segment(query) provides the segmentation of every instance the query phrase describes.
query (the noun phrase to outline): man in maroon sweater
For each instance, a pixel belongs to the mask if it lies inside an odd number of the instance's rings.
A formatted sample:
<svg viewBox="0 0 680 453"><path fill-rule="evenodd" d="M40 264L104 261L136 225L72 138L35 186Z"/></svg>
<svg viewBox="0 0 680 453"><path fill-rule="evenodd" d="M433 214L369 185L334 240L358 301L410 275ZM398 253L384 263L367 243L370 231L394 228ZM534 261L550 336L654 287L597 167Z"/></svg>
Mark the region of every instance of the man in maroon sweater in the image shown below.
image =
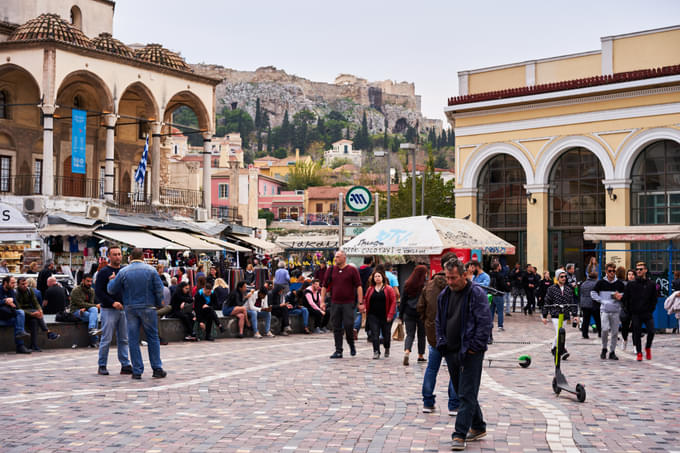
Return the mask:
<svg viewBox="0 0 680 453"><path fill-rule="evenodd" d="M321 296L321 300L325 300L326 291L331 291L331 322L333 327L335 344L335 351L330 357L331 359L342 358L343 346L342 348L343 328L352 356L356 356L356 349L354 343L353 327L355 311L354 307L355 301L363 301L363 291L358 270L354 267L347 264L345 254L342 250L335 253L335 265L328 269L324 278Z"/></svg>

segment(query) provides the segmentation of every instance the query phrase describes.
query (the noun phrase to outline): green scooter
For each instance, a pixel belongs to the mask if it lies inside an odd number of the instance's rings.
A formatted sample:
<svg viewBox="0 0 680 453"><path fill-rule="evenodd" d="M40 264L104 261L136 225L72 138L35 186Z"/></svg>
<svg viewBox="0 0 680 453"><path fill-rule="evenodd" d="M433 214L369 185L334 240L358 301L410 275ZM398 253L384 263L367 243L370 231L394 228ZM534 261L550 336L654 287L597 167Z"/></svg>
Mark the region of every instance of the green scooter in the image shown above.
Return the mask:
<svg viewBox="0 0 680 453"><path fill-rule="evenodd" d="M558 320L558 327L557 350L555 356L555 375L552 381L552 386L553 392L558 396L562 390L574 394L579 402L584 402L586 399L586 393L585 386L579 383L578 382L574 390L569 386L566 378L562 372L560 367L563 354L565 350L566 332L563 326L564 322L564 312L567 307L573 306L576 304L567 304L563 305L557 305L560 309Z"/></svg>

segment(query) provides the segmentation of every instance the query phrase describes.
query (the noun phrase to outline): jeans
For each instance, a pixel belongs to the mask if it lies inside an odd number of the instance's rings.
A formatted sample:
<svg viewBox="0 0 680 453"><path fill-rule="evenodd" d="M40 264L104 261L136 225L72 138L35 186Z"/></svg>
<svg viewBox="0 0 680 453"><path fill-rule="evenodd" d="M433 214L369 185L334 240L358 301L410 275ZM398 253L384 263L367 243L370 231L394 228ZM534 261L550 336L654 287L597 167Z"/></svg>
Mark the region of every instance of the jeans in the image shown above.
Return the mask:
<svg viewBox="0 0 680 453"><path fill-rule="evenodd" d="M452 437L457 437L465 439L470 428L480 431L485 431L486 427L481 408L478 402L478 396L483 365L484 352L478 352L474 354L468 354L467 352L461 360L459 352L447 352L445 356L450 376L459 399L460 399L460 404L455 423L455 429Z"/></svg>
<svg viewBox="0 0 680 453"><path fill-rule="evenodd" d="M380 333L382 333L385 351L390 350L391 330L392 322L387 320L383 317L378 317L369 313L367 316L367 323L370 327L370 329L374 334L372 338L373 348L374 352L380 352Z"/></svg>
<svg viewBox="0 0 680 453"><path fill-rule="evenodd" d="M7 320L0 320L0 326L14 326L15 344L17 346L24 345L24 340L20 337L16 336L24 331L25 327L25 314L23 310L17 308L16 312L16 316L14 318Z"/></svg>
<svg viewBox="0 0 680 453"><path fill-rule="evenodd" d="M501 328L503 327L504 313L504 296L493 296L491 306L492 326L495 313L497 312L498 316L498 327Z"/></svg>
<svg viewBox="0 0 680 453"><path fill-rule="evenodd" d="M130 357L132 362L133 374L140 375L144 372L144 366L140 349L140 325L144 330L148 345L149 360L151 364L152 369L162 369L162 363L160 357L160 343L158 335L158 320L156 310L152 307L130 306L125 308L125 312L128 330Z"/></svg>
<svg viewBox="0 0 680 453"><path fill-rule="evenodd" d="M258 332L258 324L257 320L260 318L265 318L265 334L270 332L271 318L271 312L262 311L248 310L247 313L250 318L252 327L254 332Z"/></svg>
<svg viewBox="0 0 680 453"><path fill-rule="evenodd" d="M361 327L362 318L362 314L357 310L355 311L353 327L355 331L356 330L359 331Z"/></svg>
<svg viewBox="0 0 680 453"><path fill-rule="evenodd" d="M652 313L640 313L636 314L632 314L633 335L633 342L637 353L642 353L641 344L642 324L645 324L647 333L646 338L646 347L647 349L651 348L655 330L653 317Z"/></svg>
<svg viewBox="0 0 680 453"><path fill-rule="evenodd" d="M342 341L344 331L347 343L350 345L350 349L354 347L353 324L354 313L355 311L352 303L345 304L331 303L331 323L333 328L335 348L336 352L342 353L343 350Z"/></svg>
<svg viewBox="0 0 680 453"><path fill-rule="evenodd" d="M88 323L88 330L96 329L98 321L98 309L95 307L89 307L86 311L82 312L80 310L76 310L73 314L74 316L84 322Z"/></svg>
<svg viewBox="0 0 680 453"><path fill-rule="evenodd" d="M406 332L404 347L404 350L412 351L412 348L414 341L417 330L418 341L417 343L418 349L418 354L422 356L425 352L426 338L425 333L424 322L417 316L412 316L405 312L404 315L404 321Z"/></svg>
<svg viewBox="0 0 680 453"><path fill-rule="evenodd" d="M307 308L305 307L299 307L301 308L296 308L289 310L289 314L293 314L296 315L301 314L303 318L303 324L305 328L308 326L309 313Z"/></svg>
<svg viewBox="0 0 680 453"><path fill-rule="evenodd" d="M117 355L121 366L130 366L128 337L126 316L123 311L112 308L101 308L102 333L99 346L99 354L98 365L105 368L108 360L109 348L115 331L117 343Z"/></svg>
<svg viewBox="0 0 680 453"><path fill-rule="evenodd" d="M427 407L434 407L436 397L434 394L434 390L436 385L436 381L443 357L439 351L435 347L429 346L428 363L425 372L422 386L423 404ZM457 410L460 404L460 401L455 390L451 379L449 379L448 392L448 410Z"/></svg>
<svg viewBox="0 0 680 453"><path fill-rule="evenodd" d="M510 313L511 302L510 293L506 292L504 296L503 296L505 308L505 313Z"/></svg>

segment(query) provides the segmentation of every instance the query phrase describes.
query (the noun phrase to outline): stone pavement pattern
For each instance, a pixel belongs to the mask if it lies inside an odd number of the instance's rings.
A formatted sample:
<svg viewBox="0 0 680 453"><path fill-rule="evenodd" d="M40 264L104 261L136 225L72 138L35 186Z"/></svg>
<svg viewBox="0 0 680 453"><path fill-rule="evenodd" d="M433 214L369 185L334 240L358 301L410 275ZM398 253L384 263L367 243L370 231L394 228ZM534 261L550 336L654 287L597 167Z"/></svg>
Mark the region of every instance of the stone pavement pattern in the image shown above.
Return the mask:
<svg viewBox="0 0 680 453"><path fill-rule="evenodd" d="M243 452L366 452L449 451L454 418L446 413L446 369L442 367L437 385L438 407L434 414L423 414L420 392L425 364L401 365L403 342L393 342L392 358L375 360L362 332L358 356L331 361L332 335L297 335L267 339L228 339L211 342L172 344L161 349L167 379L152 379L145 352L146 371L141 382L120 375L114 349L109 356L109 376L97 376L97 352L90 349L54 350L29 356L1 355L0 378L4 383L0 392L0 452L52 451ZM523 370L511 363L496 362L484 370L480 399L488 426L488 437L468 444L467 451L536 452L608 451L619 452L680 451L680 335L657 335L653 361L635 362L630 351L619 353L620 362L599 360L600 345L597 339L583 340L575 329L567 328L567 346L572 355L563 368L570 385L585 384L588 394L583 405L570 395L554 396L550 385L553 372L549 346L553 328L544 326L537 320L517 314L505 321L506 332L494 332L495 342L486 357L515 358L524 353L532 355L532 367Z"/></svg>

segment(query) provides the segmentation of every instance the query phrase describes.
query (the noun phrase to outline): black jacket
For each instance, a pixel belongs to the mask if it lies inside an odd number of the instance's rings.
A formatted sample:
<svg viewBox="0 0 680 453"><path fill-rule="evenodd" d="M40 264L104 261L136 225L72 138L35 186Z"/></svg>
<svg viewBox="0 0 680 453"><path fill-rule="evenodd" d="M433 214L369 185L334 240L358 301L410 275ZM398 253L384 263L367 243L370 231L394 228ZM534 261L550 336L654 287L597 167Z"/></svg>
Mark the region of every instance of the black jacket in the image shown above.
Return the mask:
<svg viewBox="0 0 680 453"><path fill-rule="evenodd" d="M565 284L563 292L557 284L556 284L549 287L544 302L542 310L542 317L546 318L549 312L552 318L558 318L561 308L557 305L565 305L564 312L564 317L565 321L570 319L570 315L576 316L578 312L578 308L576 304L574 304L574 297L572 288Z"/></svg>
<svg viewBox="0 0 680 453"><path fill-rule="evenodd" d="M44 293L43 298L43 303L47 301L47 304L43 310L45 314L56 314L65 311L67 299L65 298L67 297L65 289L61 286L57 284L49 287Z"/></svg>
<svg viewBox="0 0 680 453"><path fill-rule="evenodd" d="M511 290L507 282L505 277L502 272L490 272L490 287L494 288L499 291L507 293Z"/></svg>
<svg viewBox="0 0 680 453"><path fill-rule="evenodd" d="M627 283L624 291L623 302L623 306L627 313L631 315L636 314L646 314L654 312L657 302L657 296L656 285L652 280L646 279L636 279Z"/></svg>
<svg viewBox="0 0 680 453"><path fill-rule="evenodd" d="M118 273L121 268L117 269L107 265L97 272L97 278L94 284L95 296L96 303L100 304L102 308L113 308L113 304L116 300L122 303L122 294L109 294L107 290L107 286L109 282L109 278L114 272Z"/></svg>
<svg viewBox="0 0 680 453"><path fill-rule="evenodd" d="M194 301L190 293L185 294L178 288L172 296L170 304L173 312L182 312L181 304L184 303L192 307Z"/></svg>

